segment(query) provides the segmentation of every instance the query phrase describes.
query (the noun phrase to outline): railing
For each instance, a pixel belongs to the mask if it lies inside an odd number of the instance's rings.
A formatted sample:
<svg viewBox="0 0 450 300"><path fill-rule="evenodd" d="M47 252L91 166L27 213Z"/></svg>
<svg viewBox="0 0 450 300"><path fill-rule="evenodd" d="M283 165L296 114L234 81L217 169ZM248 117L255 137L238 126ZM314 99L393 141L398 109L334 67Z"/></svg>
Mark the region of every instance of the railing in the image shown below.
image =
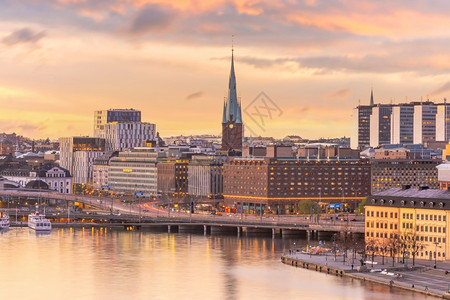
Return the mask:
<svg viewBox="0 0 450 300"><path fill-rule="evenodd" d="M162 211L157 208L153 211L148 211L141 209L136 205L113 202L115 198L90 196L86 195L81 196L70 194L62 194L54 192L19 191L15 190L0 190L0 196L25 197L30 197L42 199L51 199L63 201L80 202L109 212L107 213L93 213L89 214L77 212L70 212L72 219L76 213L77 220L81 218L90 219L106 219L110 221L135 222L170 223L212 224L230 226L254 226L272 228L276 227L279 228L332 231L340 231L344 230L356 232L364 232L364 221L348 221L348 215L346 220L338 220L320 219L317 224L317 219L312 222L308 217L300 216L269 216L237 214L211 215L174 212L169 213ZM49 211L49 217L54 217Z"/></svg>

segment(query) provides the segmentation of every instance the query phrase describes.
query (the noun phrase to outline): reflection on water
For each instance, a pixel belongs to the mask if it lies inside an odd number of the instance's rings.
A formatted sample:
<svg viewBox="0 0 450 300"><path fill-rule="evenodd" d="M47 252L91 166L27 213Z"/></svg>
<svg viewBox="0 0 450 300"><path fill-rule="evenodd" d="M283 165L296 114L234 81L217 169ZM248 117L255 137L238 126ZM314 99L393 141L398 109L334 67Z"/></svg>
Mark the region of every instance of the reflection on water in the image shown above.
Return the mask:
<svg viewBox="0 0 450 300"><path fill-rule="evenodd" d="M337 277L285 265L280 262L280 256L287 249L307 243L303 240L257 237L220 236L142 232L109 231L105 229L55 229L49 234L39 234L27 228L13 228L0 234L1 251L0 260L0 286L3 299L190 299L372 299L427 299L425 296L350 279Z"/></svg>

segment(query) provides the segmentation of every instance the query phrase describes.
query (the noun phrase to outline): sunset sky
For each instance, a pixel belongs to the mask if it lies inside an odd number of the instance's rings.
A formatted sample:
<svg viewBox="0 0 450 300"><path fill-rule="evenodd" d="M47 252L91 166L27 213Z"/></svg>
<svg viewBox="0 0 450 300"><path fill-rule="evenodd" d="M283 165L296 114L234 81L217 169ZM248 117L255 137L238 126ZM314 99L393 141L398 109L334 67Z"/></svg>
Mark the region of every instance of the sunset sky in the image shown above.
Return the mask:
<svg viewBox="0 0 450 300"><path fill-rule="evenodd" d="M374 90L375 102L382 103L429 100L441 101L450 95L450 1L404 0L391 1L257 0L213 1L187 0L0 0L0 132L13 132L33 138L57 138L62 136L93 135L93 111L114 108L134 108L142 111L143 121L156 123L161 136L184 134L220 134L223 102L226 95L230 69L231 43L233 34L237 88L244 110L260 92L265 92L280 110L260 127L251 124L255 135L282 137L294 134L307 138L350 136L352 107L369 102L371 85ZM243 112L244 124L250 120Z"/></svg>

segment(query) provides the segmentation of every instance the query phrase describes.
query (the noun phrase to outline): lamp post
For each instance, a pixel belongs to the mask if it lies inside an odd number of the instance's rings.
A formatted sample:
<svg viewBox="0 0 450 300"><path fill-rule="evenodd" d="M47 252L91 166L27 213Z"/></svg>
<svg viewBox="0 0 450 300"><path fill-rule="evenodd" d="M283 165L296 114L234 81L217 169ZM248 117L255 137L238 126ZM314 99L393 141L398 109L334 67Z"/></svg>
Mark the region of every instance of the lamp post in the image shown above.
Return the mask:
<svg viewBox="0 0 450 300"><path fill-rule="evenodd" d="M437 251L438 245L439 243L437 242L432 243L435 245L435 249L434 256L435 260L434 265L434 269L436 269L437 265Z"/></svg>
<svg viewBox="0 0 450 300"><path fill-rule="evenodd" d="M321 223L320 222L320 217L321 203L322 205L321 198L321 189L319 186L319 203L317 213L317 224Z"/></svg>
<svg viewBox="0 0 450 300"><path fill-rule="evenodd" d="M334 261L336 261L336 255L337 257L336 248L336 233L334 233L333 236L333 240L334 256Z"/></svg>

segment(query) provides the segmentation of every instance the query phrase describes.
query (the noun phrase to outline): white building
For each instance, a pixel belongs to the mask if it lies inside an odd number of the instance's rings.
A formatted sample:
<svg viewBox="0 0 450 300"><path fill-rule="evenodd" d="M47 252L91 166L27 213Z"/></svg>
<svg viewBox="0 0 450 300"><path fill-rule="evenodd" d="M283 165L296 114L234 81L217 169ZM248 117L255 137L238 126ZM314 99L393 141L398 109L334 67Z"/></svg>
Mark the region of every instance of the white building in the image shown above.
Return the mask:
<svg viewBox="0 0 450 300"><path fill-rule="evenodd" d="M121 151L132 148L144 146L144 142L148 140L154 140L156 136L156 125L151 123L141 122L132 122L130 123L111 123L105 124L105 128L106 150L108 152L117 151Z"/></svg>
<svg viewBox="0 0 450 300"><path fill-rule="evenodd" d="M188 194L193 196L202 197L217 198L223 196L223 163L225 159L224 157L210 156L193 156L193 157L188 166Z"/></svg>
<svg viewBox="0 0 450 300"><path fill-rule="evenodd" d="M112 187L110 188L118 193L132 195L137 192L142 193L146 196L157 194L157 163L159 154L154 149L145 147L137 147L127 151L119 152L118 157L112 157L109 162L108 173L108 185Z"/></svg>
<svg viewBox="0 0 450 300"><path fill-rule="evenodd" d="M436 140L439 141L450 141L450 105L444 104L440 104L437 106L436 123Z"/></svg>
<svg viewBox="0 0 450 300"><path fill-rule="evenodd" d="M117 156L117 152L113 152L115 153L108 153L101 156L95 159L93 165L93 188L97 190L100 190L105 188L107 189L111 189L114 187L108 185L108 173L109 161L111 157L116 156Z"/></svg>
<svg viewBox="0 0 450 300"><path fill-rule="evenodd" d="M72 171L73 169L73 184L84 184L93 185L93 168L94 160L104 154L104 152L98 151L78 151L74 153L74 161Z"/></svg>
<svg viewBox="0 0 450 300"><path fill-rule="evenodd" d="M73 184L92 184L92 166L94 159L104 154L105 140L101 138L83 137L67 137L65 138L60 138L60 166L68 170L73 177Z"/></svg>
<svg viewBox="0 0 450 300"><path fill-rule="evenodd" d="M24 187L28 182L36 180L40 180L46 183L49 187L49 189L54 190L60 193L68 194L72 194L72 178L70 175L69 171L58 166L51 164L45 164L38 168L37 169L27 165L22 166L18 168L16 167L8 168L2 171L1 174L6 179L16 182Z"/></svg>
<svg viewBox="0 0 450 300"><path fill-rule="evenodd" d="M372 114L370 117L370 147L376 147L380 145L390 144L391 140L391 120L392 106L388 105L380 105L372 107Z"/></svg>

